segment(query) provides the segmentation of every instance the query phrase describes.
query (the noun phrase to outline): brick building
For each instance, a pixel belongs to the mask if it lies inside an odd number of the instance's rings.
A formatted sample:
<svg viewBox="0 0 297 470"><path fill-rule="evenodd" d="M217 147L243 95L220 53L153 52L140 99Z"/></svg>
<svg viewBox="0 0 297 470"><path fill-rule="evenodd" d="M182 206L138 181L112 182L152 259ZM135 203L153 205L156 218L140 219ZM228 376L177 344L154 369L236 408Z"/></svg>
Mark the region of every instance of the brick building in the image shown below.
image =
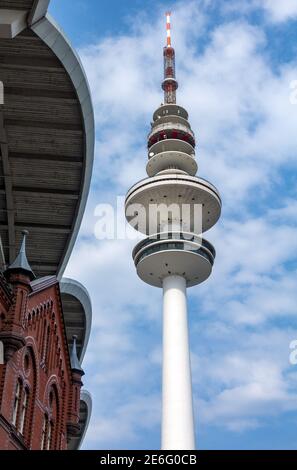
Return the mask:
<svg viewBox="0 0 297 470"><path fill-rule="evenodd" d="M34 275L27 261L25 250L25 234L22 247L15 261L0 277L0 339L4 347L4 364L0 365L0 448L4 450L15 449L67 449L67 441L79 431L79 417L81 378L84 373L78 361L76 347L76 338L74 337L71 354L69 355L59 283L54 275L34 280Z"/></svg>
<svg viewBox="0 0 297 470"><path fill-rule="evenodd" d="M87 391L81 389L83 372L81 368L91 329L92 309L88 292L78 281L63 276L78 233L88 197L94 157L94 114L87 79L78 56L60 28L47 12L50 0L0 0L0 80L5 102L0 101L0 308L0 449L80 449L91 415L91 398ZM26 249L22 231L29 230Z"/></svg>

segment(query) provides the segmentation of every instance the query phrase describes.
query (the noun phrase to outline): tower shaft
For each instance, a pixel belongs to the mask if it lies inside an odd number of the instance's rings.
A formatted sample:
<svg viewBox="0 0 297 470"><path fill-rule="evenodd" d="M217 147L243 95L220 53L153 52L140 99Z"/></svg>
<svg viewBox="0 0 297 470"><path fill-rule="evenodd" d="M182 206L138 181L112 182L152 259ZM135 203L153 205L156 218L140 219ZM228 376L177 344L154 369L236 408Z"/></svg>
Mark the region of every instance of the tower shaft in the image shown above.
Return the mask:
<svg viewBox="0 0 297 470"><path fill-rule="evenodd" d="M184 277L176 275L167 276L163 281L163 358L162 413L162 450L195 450L195 439L193 409L191 374L189 345L188 328L188 321L186 287L186 281Z"/></svg>

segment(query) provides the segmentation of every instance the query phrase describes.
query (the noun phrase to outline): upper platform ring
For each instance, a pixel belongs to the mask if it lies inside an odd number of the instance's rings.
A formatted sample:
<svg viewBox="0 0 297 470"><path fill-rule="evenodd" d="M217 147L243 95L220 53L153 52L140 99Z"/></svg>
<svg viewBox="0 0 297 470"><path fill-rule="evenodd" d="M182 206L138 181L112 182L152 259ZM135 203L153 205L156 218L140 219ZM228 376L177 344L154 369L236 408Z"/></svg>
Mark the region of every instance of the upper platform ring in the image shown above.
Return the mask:
<svg viewBox="0 0 297 470"><path fill-rule="evenodd" d="M126 217L128 222L131 224L137 215L139 219L138 231L149 235L154 229L158 230L169 221L175 224L180 222L184 223L183 216L185 207L187 204L192 215L196 205L201 205L202 213L201 228L203 233L208 230L219 220L221 212L221 200L217 189L207 181L201 178L186 175L174 174L170 175L165 174L145 179L136 184L128 191L125 203ZM172 205L177 205L180 209L178 216L181 214L181 219L168 219L168 207ZM152 211L156 206L160 206L159 219L156 227L152 221ZM197 221L192 216L190 222L189 231L196 232ZM133 205L135 205L135 209L139 208L140 214L133 213Z"/></svg>
<svg viewBox="0 0 297 470"><path fill-rule="evenodd" d="M153 119L155 122L158 118L171 115L176 115L182 117L187 120L188 120L188 113L185 108L176 104L163 104L165 105L161 105L154 113L153 115Z"/></svg>

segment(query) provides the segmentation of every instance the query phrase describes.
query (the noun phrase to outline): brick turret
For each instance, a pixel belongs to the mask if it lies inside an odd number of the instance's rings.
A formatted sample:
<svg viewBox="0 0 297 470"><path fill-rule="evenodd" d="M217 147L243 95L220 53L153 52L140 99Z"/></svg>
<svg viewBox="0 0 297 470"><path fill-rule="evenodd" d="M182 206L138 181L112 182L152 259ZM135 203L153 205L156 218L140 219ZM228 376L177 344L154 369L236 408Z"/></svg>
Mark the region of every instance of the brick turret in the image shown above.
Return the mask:
<svg viewBox="0 0 297 470"><path fill-rule="evenodd" d="M4 275L7 281L11 286L12 291L11 300L11 304L8 310L5 314L5 321L2 326L0 333L0 339L4 346L4 358L5 362L9 361L13 356L15 352L22 348L25 344L25 315L28 296L31 291L30 283L35 277L35 276L28 262L26 254L26 237L28 233L27 231L23 231L23 238L19 252L15 260L7 269L4 273Z"/></svg>
<svg viewBox="0 0 297 470"><path fill-rule="evenodd" d="M77 435L80 430L79 421L79 417L80 401L79 399L80 395L80 391L83 384L82 381L82 377L84 374L84 372L80 365L77 354L77 348L76 344L77 340L77 336L74 334L71 355L70 357L71 361L72 385L71 388L71 399L69 403L68 420L67 424L67 428L68 438L72 437Z"/></svg>

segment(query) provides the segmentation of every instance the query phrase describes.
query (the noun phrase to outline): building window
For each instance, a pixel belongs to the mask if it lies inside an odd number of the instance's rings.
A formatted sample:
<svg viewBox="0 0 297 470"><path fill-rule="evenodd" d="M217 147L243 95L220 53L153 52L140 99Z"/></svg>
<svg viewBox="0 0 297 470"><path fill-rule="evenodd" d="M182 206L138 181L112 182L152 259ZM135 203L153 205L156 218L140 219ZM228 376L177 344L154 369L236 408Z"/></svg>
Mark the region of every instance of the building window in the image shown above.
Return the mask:
<svg viewBox="0 0 297 470"><path fill-rule="evenodd" d="M47 426L48 420L48 419L46 415L44 417L42 429L41 446L41 450L45 450L46 448L47 439L46 438L47 430L48 424Z"/></svg>
<svg viewBox="0 0 297 470"><path fill-rule="evenodd" d="M47 411L44 417L42 428L41 439L41 450L49 450L54 449L59 450L56 448L59 438L57 433L59 429L58 408L59 408L57 391L55 386L52 386L49 392L48 401Z"/></svg>
<svg viewBox="0 0 297 470"><path fill-rule="evenodd" d="M53 431L53 423L50 421L48 426L47 441L46 449L49 450L51 449L51 443Z"/></svg>
<svg viewBox="0 0 297 470"><path fill-rule="evenodd" d="M24 394L22 404L20 416L20 420L18 428L18 430L22 435L24 431L24 430L26 415L28 406L29 396L29 392L27 388L24 389Z"/></svg>
<svg viewBox="0 0 297 470"><path fill-rule="evenodd" d="M47 415L45 415L44 418L42 430L41 443L41 450L51 450L53 434L54 432L54 425L53 423Z"/></svg>
<svg viewBox="0 0 297 470"><path fill-rule="evenodd" d="M14 399L13 412L12 419L12 423L15 427L16 426L19 412L20 401L21 395L22 384L20 380L18 380L17 383L15 395Z"/></svg>

